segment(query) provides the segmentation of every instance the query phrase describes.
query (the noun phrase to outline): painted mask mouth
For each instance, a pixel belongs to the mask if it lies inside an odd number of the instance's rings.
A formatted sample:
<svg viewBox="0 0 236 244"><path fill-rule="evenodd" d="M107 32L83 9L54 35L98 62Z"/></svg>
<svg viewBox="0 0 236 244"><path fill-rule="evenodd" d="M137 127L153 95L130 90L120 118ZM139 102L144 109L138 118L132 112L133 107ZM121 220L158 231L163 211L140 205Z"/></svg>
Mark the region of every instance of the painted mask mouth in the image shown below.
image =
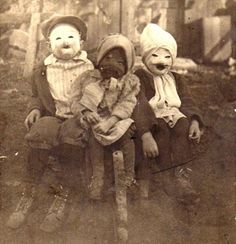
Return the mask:
<svg viewBox="0 0 236 244"><path fill-rule="evenodd" d="M157 64L155 65L157 69L162 71L163 70L167 68L167 65L161 64Z"/></svg>
<svg viewBox="0 0 236 244"><path fill-rule="evenodd" d="M64 44L63 49L69 49L71 47L69 45L65 45Z"/></svg>

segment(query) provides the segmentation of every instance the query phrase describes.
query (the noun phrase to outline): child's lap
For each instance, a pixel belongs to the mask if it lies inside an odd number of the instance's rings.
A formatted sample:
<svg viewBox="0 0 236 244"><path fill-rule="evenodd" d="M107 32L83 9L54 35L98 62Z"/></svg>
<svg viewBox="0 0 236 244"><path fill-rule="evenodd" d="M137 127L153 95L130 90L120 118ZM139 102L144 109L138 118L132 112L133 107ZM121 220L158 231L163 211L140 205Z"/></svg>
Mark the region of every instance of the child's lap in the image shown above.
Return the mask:
<svg viewBox="0 0 236 244"><path fill-rule="evenodd" d="M162 119L157 119L157 125L154 126L151 131L153 136L154 136L155 140L159 140L163 138L169 141L171 137L171 135L174 135L178 137L184 137L188 136L188 132L190 124L188 119L186 118L183 118L179 119L173 128L170 128L168 124Z"/></svg>
<svg viewBox="0 0 236 244"><path fill-rule="evenodd" d="M30 131L26 134L25 138L31 147L36 148L46 149L50 149L64 143L81 146L84 147L87 140L87 135L86 131L77 124L76 119L72 118L64 120L51 116L46 116L41 118L35 123L33 125L30 129Z"/></svg>

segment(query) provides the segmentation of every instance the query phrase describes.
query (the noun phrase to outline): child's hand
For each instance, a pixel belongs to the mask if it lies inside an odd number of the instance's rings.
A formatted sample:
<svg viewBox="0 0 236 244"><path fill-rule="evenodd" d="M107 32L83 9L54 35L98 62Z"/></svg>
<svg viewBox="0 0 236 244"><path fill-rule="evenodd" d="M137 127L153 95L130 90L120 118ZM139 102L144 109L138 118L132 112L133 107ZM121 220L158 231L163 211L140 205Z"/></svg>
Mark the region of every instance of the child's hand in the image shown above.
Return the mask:
<svg viewBox="0 0 236 244"><path fill-rule="evenodd" d="M112 126L112 125L109 120L105 120L103 121L102 121L95 125L94 128L95 132L99 133L103 133L103 134L108 132L109 130Z"/></svg>
<svg viewBox="0 0 236 244"><path fill-rule="evenodd" d="M100 117L96 112L86 111L84 114L85 118L88 122L88 123L92 124L96 124L100 122L101 118Z"/></svg>
<svg viewBox="0 0 236 244"><path fill-rule="evenodd" d="M107 133L113 126L114 125L119 121L119 118L115 116L111 116L109 119L105 120L102 121L95 125L94 128L95 132L100 133Z"/></svg>
<svg viewBox="0 0 236 244"><path fill-rule="evenodd" d="M151 132L147 132L143 134L142 138L143 152L145 157L155 158L156 157L159 155L159 152L157 144L152 135Z"/></svg>
<svg viewBox="0 0 236 244"><path fill-rule="evenodd" d="M30 128L33 124L34 123L41 117L41 113L40 110L36 109L33 109L27 116L24 122L25 125L28 130L30 129Z"/></svg>
<svg viewBox="0 0 236 244"><path fill-rule="evenodd" d="M189 130L189 139L196 140L197 143L199 143L201 138L202 133L199 127L199 122L197 120L193 120L191 123Z"/></svg>

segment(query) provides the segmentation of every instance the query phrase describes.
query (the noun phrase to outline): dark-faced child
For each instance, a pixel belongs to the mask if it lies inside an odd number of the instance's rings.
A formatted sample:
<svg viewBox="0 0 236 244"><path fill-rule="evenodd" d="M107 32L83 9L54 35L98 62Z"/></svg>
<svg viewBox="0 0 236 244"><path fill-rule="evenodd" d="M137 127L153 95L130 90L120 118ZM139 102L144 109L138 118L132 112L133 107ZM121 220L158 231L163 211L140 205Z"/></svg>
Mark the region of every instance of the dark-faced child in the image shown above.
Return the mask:
<svg viewBox="0 0 236 244"><path fill-rule="evenodd" d="M131 73L135 57L133 45L126 37L120 34L110 35L103 40L99 46L97 58L97 69L91 72L87 72L86 77L82 77L89 83L83 90L83 95L81 99L75 99L73 105L74 113L82 116L82 123L86 124L91 131L90 143L92 140L92 158L93 174L92 181L90 185L90 197L94 199L100 199L103 185L103 176L104 172L103 159L103 148L111 147L111 151L120 150L123 152L126 175L126 183L129 187L134 181L134 143L131 137L130 127L134 124L131 116L136 105L136 96L139 91L139 79Z"/></svg>

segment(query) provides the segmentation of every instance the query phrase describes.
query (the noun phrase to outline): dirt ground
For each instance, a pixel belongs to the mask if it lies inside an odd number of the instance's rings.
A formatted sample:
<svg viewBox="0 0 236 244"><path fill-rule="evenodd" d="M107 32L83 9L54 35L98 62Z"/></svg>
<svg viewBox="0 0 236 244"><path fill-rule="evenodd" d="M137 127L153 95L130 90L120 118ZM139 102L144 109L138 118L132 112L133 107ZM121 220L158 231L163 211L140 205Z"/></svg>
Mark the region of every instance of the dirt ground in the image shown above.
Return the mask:
<svg viewBox="0 0 236 244"><path fill-rule="evenodd" d="M201 144L197 149L197 159L189 163L192 173L194 186L200 192L201 200L198 206L191 208L187 208L181 205L170 195L165 192L162 183L166 173L152 174L149 200L141 204L138 198L130 197L128 203L128 225L129 239L128 244L181 244L185 243L200 244L231 244L236 243L236 234L235 230L236 220L236 172L235 168L236 140L235 134L236 130L236 102L235 83L236 78L227 76L224 72L224 67L216 66L212 67L200 66L196 71L186 74L190 88L199 105L203 110L206 123L205 133ZM0 243L5 244L107 244L115 243L116 237L116 230L114 192L111 188L107 191L103 200L95 203L88 200L86 193L86 181L83 170L77 162L69 163L66 175L67 184L70 190L61 226L54 233L47 233L41 230L40 226L54 198L54 192L50 190L50 173L45 173L38 187L33 205L23 225L13 230L6 226L9 215L13 212L21 196L25 179L26 170L27 146L23 138L26 132L23 123L26 114L28 98L30 94L30 85L28 81L22 78L22 64L8 63L0 66L0 141L1 145L0 152L1 182Z"/></svg>

